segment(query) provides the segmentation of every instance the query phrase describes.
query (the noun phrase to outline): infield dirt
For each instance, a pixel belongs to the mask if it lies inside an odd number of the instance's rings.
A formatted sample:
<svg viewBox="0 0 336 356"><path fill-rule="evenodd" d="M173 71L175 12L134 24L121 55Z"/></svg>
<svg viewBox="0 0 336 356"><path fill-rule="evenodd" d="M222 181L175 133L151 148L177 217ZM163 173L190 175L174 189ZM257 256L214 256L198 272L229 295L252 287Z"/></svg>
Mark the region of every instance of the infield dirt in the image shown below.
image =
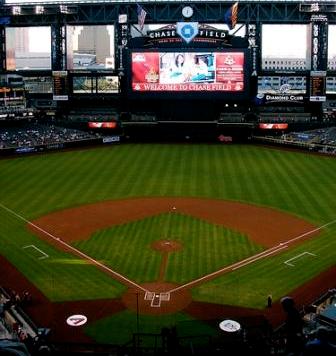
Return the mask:
<svg viewBox="0 0 336 356"><path fill-rule="evenodd" d="M32 223L56 237L69 244L74 241L87 239L94 231L144 218L149 216L167 212L176 212L189 215L245 233L255 242L269 248L313 230L315 226L295 216L271 209L247 204L219 200L175 197L167 198L142 198L108 201L85 205L51 213L36 219ZM90 341L81 328L74 329L66 325L65 320L70 315L79 313L87 315L89 323L125 309L136 310L136 303L140 301L139 309L145 314L155 315L183 311L201 320L209 320L222 316L234 318L265 315L274 327L282 322L285 316L279 303L274 303L273 307L264 311L192 301L191 294L188 288L172 293L169 301L162 301L160 307L151 307L150 302L145 300L145 291L136 289L133 285L120 281L129 287L121 299L52 303L33 285L2 257L0 267L3 285L18 291L29 290L33 296L33 304L27 307L27 311L38 325L52 327L54 340ZM333 268L306 284L291 292L298 305L308 304L327 289L335 287L334 279L336 268ZM177 286L165 282L163 278L167 257L163 259L158 280L142 285L146 290L157 293L169 291ZM158 235L158 240L153 243L151 247L162 252L163 258L173 251L184 247L172 239L163 241ZM68 249L31 225L27 225L34 233L61 249ZM305 238L310 238L315 234L308 234Z"/></svg>

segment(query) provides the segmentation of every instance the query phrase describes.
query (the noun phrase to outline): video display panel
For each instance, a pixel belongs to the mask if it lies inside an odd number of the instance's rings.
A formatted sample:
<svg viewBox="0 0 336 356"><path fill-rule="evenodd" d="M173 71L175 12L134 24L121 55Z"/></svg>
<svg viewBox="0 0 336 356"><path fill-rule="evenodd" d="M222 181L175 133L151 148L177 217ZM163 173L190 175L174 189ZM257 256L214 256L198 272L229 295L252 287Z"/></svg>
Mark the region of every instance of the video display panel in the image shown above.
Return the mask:
<svg viewBox="0 0 336 356"><path fill-rule="evenodd" d="M288 123L260 123L259 126L260 129L267 129L265 130L271 129L280 130L284 130L288 128Z"/></svg>
<svg viewBox="0 0 336 356"><path fill-rule="evenodd" d="M167 52L163 51L149 52L135 52L131 53L131 86L133 92L164 92L168 91L179 92L232 92L237 93L245 91L245 52L239 51L213 52Z"/></svg>
<svg viewBox="0 0 336 356"><path fill-rule="evenodd" d="M89 128L98 129L102 128L113 129L117 127L117 123L113 121L114 122L88 122L88 126Z"/></svg>

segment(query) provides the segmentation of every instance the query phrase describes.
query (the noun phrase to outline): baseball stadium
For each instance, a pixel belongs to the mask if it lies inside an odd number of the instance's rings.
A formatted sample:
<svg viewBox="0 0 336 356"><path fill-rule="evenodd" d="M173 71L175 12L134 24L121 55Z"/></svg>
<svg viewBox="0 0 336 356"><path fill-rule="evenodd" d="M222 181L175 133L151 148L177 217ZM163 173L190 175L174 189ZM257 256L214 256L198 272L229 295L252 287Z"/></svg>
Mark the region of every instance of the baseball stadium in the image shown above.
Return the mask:
<svg viewBox="0 0 336 356"><path fill-rule="evenodd" d="M336 349L336 3L331 1L173 1L117 1L0 0L0 267L0 353L11 355L226 355L335 355Z"/></svg>

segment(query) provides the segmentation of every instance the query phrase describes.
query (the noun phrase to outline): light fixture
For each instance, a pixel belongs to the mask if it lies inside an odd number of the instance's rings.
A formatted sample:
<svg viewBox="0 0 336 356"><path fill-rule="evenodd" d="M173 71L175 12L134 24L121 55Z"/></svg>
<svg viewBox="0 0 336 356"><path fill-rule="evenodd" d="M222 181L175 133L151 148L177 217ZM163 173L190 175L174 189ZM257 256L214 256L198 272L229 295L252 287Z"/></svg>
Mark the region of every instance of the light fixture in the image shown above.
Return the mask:
<svg viewBox="0 0 336 356"><path fill-rule="evenodd" d="M36 6L35 7L35 14L43 14L44 12L44 6L38 5Z"/></svg>
<svg viewBox="0 0 336 356"><path fill-rule="evenodd" d="M12 9L12 14L15 15L21 15L21 7L19 6L13 6Z"/></svg>
<svg viewBox="0 0 336 356"><path fill-rule="evenodd" d="M69 13L68 12L68 8L67 5L60 5L59 9L60 11L60 13L65 14Z"/></svg>

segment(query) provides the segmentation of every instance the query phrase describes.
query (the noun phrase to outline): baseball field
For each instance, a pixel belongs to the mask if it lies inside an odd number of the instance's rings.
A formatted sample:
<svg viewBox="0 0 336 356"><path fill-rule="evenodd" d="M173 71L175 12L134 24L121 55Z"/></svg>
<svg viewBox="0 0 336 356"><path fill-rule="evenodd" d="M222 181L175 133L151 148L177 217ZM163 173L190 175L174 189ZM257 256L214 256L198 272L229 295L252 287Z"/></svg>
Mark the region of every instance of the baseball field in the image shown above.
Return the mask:
<svg viewBox="0 0 336 356"><path fill-rule="evenodd" d="M205 321L229 317L239 319L251 315L265 315L274 326L281 321L282 314L279 301L283 296L292 295L300 305L310 302L330 287L335 287L336 235L336 158L250 145L160 144L126 144L114 146L13 158L0 160L0 262L1 284L22 291L29 288L33 296L33 303L27 310L38 324L51 327L56 339L121 343L129 341L133 332L160 332L162 327L178 325L179 335L217 333L217 326ZM66 318L74 314L87 315L87 323L79 328L66 325ZM268 294L273 296L274 307L270 310L265 307Z"/></svg>

